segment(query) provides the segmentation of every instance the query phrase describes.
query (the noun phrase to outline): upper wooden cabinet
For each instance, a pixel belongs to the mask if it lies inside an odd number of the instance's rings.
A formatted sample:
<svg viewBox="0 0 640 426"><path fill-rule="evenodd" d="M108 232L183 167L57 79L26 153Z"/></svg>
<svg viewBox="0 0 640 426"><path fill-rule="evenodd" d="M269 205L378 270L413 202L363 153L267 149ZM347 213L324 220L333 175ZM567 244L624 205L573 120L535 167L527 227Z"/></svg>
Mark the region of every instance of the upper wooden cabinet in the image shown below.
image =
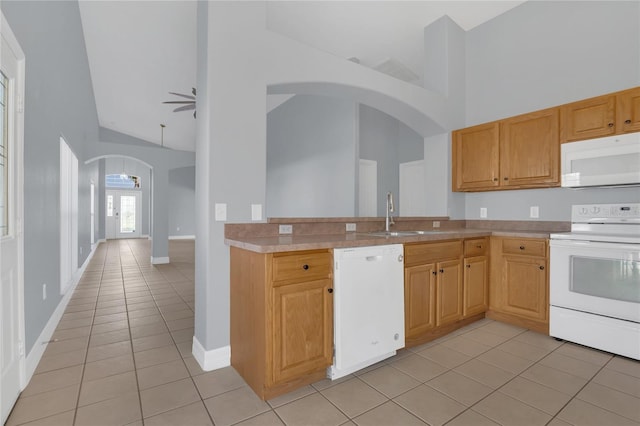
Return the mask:
<svg viewBox="0 0 640 426"><path fill-rule="evenodd" d="M616 98L617 100L617 116L616 127L617 133L635 132L640 130L640 87L628 90L619 93Z"/></svg>
<svg viewBox="0 0 640 426"><path fill-rule="evenodd" d="M562 142L569 142L630 132L640 131L640 87L635 88L602 96L587 99L562 106L562 133L561 138Z"/></svg>
<svg viewBox="0 0 640 426"><path fill-rule="evenodd" d="M563 121L563 141L575 141L615 134L615 116L616 102L615 95L607 95L568 104L562 107Z"/></svg>
<svg viewBox="0 0 640 426"><path fill-rule="evenodd" d="M493 122L458 130L453 132L452 156L453 160L453 184L454 190L463 191L494 188L499 187L499 122Z"/></svg>
<svg viewBox="0 0 640 426"><path fill-rule="evenodd" d="M503 120L500 129L500 167L501 185L505 187L546 187L559 185L559 159L560 155L559 140L559 111L556 107Z"/></svg>
<svg viewBox="0 0 640 426"><path fill-rule="evenodd" d="M452 136L453 178L453 191L478 191L559 186L559 108L551 108L498 121L454 131Z"/></svg>

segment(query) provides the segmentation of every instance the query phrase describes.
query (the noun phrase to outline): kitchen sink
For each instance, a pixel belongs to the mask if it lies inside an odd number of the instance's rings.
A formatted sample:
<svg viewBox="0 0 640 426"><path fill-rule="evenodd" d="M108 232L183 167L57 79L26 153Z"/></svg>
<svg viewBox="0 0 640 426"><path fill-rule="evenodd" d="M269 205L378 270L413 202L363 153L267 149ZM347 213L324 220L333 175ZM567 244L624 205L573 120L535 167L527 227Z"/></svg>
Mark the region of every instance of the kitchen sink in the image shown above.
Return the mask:
<svg viewBox="0 0 640 426"><path fill-rule="evenodd" d="M433 231L417 230L411 231L383 231L369 232L369 235L375 236L386 237L399 237L410 236L425 235L429 234L440 233L444 231Z"/></svg>

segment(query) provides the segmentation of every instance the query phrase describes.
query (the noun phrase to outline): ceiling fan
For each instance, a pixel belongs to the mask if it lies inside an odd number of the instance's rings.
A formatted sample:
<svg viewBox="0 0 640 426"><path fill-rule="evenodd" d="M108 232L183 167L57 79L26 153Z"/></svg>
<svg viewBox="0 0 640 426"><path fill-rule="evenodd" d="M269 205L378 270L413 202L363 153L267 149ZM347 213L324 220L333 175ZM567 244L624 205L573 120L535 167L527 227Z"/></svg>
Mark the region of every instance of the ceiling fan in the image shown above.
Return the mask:
<svg viewBox="0 0 640 426"><path fill-rule="evenodd" d="M177 112L190 110L194 110L193 116L196 118L196 110L195 112L196 104L196 89L192 87L192 95L183 94L172 92L168 92L169 94L188 99L188 100L166 101L162 102L165 104L185 104L173 110L173 112Z"/></svg>

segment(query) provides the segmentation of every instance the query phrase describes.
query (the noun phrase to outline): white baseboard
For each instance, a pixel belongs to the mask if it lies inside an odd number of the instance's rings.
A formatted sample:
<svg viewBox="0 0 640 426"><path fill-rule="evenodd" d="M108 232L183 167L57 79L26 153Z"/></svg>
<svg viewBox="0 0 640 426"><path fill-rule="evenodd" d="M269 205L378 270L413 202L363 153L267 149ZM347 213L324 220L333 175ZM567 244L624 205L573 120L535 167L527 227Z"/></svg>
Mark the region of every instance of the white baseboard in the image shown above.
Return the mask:
<svg viewBox="0 0 640 426"><path fill-rule="evenodd" d="M168 239L171 240L195 240L195 235L177 235L173 236L169 236Z"/></svg>
<svg viewBox="0 0 640 426"><path fill-rule="evenodd" d="M170 259L167 255L167 257L155 257L151 256L151 264L157 265L158 264L166 264L170 263Z"/></svg>
<svg viewBox="0 0 640 426"><path fill-rule="evenodd" d="M192 353L194 357L204 371L210 371L230 366L230 346L226 346L212 350L206 351L195 336L193 338Z"/></svg>
<svg viewBox="0 0 640 426"><path fill-rule="evenodd" d="M139 238L146 239L144 238L151 240L151 238L148 234L144 234Z"/></svg>
<svg viewBox="0 0 640 426"><path fill-rule="evenodd" d="M66 292L33 346L31 350L26 357L24 381L22 389L26 387L33 375L47 347L48 343L51 339L66 308L71 297L96 250L92 250L83 264L73 275L73 279ZM98 240L96 246L103 242L105 240Z"/></svg>

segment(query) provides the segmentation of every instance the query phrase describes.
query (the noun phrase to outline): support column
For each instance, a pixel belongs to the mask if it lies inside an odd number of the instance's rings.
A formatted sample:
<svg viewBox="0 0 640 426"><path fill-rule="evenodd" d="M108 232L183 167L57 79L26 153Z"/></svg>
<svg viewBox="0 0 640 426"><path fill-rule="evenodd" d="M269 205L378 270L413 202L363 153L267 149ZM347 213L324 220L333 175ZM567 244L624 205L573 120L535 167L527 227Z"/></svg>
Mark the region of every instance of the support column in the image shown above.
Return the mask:
<svg viewBox="0 0 640 426"><path fill-rule="evenodd" d="M264 64L263 34L265 27L265 5L261 2L198 2L198 92L197 107L198 111L196 149L196 258L194 356L205 371L230 365L230 304L229 247L224 244L224 221L214 219L215 204L226 204L227 222L247 222L251 220L251 204L264 204L266 172L266 85L263 68ZM227 42L231 34L234 39L233 43Z"/></svg>
<svg viewBox="0 0 640 426"><path fill-rule="evenodd" d="M167 195L168 191L168 169L158 167L154 167L151 173L152 179L151 202L151 225L150 229L152 238L151 251L151 264L165 264L170 262L168 250L168 199Z"/></svg>

